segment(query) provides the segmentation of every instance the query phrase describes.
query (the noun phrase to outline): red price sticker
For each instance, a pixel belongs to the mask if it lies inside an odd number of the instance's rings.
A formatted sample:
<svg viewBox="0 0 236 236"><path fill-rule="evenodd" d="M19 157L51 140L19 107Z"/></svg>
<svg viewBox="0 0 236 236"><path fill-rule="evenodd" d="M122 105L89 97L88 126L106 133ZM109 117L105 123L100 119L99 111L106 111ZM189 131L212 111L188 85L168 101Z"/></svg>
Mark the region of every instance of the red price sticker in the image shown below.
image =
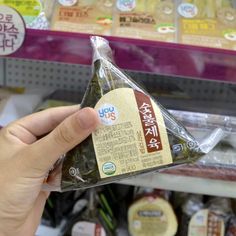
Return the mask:
<svg viewBox="0 0 236 236"><path fill-rule="evenodd" d="M25 37L25 26L23 18L22 18L16 10L7 6L1 5L0 8L0 56L4 56L9 55L17 51L22 45L24 41Z"/></svg>

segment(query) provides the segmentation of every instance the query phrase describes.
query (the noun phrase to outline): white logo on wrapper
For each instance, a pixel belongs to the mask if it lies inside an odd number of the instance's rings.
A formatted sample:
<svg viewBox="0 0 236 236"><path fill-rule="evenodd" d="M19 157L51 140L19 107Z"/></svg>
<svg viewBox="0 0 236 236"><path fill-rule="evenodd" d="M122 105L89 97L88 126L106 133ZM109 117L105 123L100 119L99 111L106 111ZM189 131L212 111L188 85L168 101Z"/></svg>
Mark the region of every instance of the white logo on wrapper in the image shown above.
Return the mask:
<svg viewBox="0 0 236 236"><path fill-rule="evenodd" d="M102 124L107 125L112 125L117 121L118 117L119 114L117 109L114 105L110 104L103 104L98 110L98 114L102 123Z"/></svg>
<svg viewBox="0 0 236 236"><path fill-rule="evenodd" d="M70 167L69 172L70 175L73 176L73 177L78 175L79 174L79 170L73 167Z"/></svg>
<svg viewBox="0 0 236 236"><path fill-rule="evenodd" d="M64 6L69 6L67 7L75 5L77 2L77 0L58 0L60 4Z"/></svg>
<svg viewBox="0 0 236 236"><path fill-rule="evenodd" d="M191 18L195 17L198 13L198 8L193 4L187 3L183 3L179 5L178 8L178 13L182 16L186 18Z"/></svg>
<svg viewBox="0 0 236 236"><path fill-rule="evenodd" d="M0 6L0 55L9 55L17 51L22 45L24 41L25 37L25 26L23 18L20 16L18 12L11 8L7 6Z"/></svg>
<svg viewBox="0 0 236 236"><path fill-rule="evenodd" d="M136 6L136 0L118 0L117 3L117 7L120 11L124 12L128 12L133 10Z"/></svg>

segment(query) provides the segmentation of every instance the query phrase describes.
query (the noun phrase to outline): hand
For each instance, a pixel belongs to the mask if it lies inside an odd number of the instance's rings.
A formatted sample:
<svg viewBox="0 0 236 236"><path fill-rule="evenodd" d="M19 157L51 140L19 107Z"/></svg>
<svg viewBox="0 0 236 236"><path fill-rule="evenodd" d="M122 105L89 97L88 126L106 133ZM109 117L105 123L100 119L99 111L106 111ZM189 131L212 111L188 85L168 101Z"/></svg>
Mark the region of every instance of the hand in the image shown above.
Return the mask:
<svg viewBox="0 0 236 236"><path fill-rule="evenodd" d="M42 184L47 173L60 156L67 152L86 138L95 129L99 122L96 112L90 108L86 108L79 110L78 106L72 106L70 107L65 107L49 109L26 117L15 122L4 128L0 132L0 151L1 149L0 161L0 236L33 236L39 224L46 200L50 194L41 190ZM36 138L46 134L48 135L40 139Z"/></svg>

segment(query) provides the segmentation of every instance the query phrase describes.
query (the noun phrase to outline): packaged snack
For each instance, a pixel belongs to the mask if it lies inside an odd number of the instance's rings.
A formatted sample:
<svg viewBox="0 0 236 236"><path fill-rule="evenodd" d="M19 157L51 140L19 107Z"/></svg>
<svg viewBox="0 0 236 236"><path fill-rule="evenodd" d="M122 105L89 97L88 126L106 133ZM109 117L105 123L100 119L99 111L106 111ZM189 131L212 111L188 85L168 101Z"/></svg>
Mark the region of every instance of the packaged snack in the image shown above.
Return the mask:
<svg viewBox="0 0 236 236"><path fill-rule="evenodd" d="M193 215L190 221L188 229L188 236L200 236L198 235L204 236L213 235L224 236L227 223L229 219L232 214L231 204L229 199L221 198L215 198L210 201L207 205L208 205L208 207L199 211Z"/></svg>
<svg viewBox="0 0 236 236"><path fill-rule="evenodd" d="M105 236L105 235L110 236L115 235L116 225L116 221L111 204L108 200L110 195L106 193L108 192L103 189L94 188L87 191L87 195L88 201L85 199L79 199L76 203L73 210L73 214L71 216L68 220L68 224L65 225L64 229L61 230L65 232L63 235L66 236L98 236L96 235Z"/></svg>
<svg viewBox="0 0 236 236"><path fill-rule="evenodd" d="M126 1L120 0L116 0L116 7L114 12L114 16L113 35L121 37L127 37L144 39L155 40L161 41L174 42L175 36L175 29L174 12L175 12L173 0L134 0Z"/></svg>
<svg viewBox="0 0 236 236"><path fill-rule="evenodd" d="M45 15L44 8L44 4L43 0L17 0L19 1L11 0L0 0L0 5L6 5L15 9L21 14L25 22L27 28L42 29L48 29L48 22Z"/></svg>
<svg viewBox="0 0 236 236"><path fill-rule="evenodd" d="M93 66L93 75L81 104L81 108L86 107L92 107L96 109L100 118L101 123L94 133L79 145L65 155L57 164L49 177L48 184L50 189L65 191L74 189L91 187L116 181L123 178L176 165L195 161L205 153L210 151L224 136L224 132L220 129L216 129L200 143L164 108L145 91L118 68L114 63L112 57L112 52L107 41L103 38L93 36L91 40L94 51Z"/></svg>
<svg viewBox="0 0 236 236"><path fill-rule="evenodd" d="M187 1L183 0L179 0L177 5L178 23L177 21L178 29L178 35L177 39L179 43L205 46L210 47L223 48L227 49L236 50L236 13L235 4L230 0L221 0L217 1L211 0L193 0Z"/></svg>
<svg viewBox="0 0 236 236"><path fill-rule="evenodd" d="M178 230L178 234L176 234L180 236L184 236L188 235L188 226L192 216L197 212L204 208L203 199L204 198L200 195L196 195L190 194L188 196L182 205L181 208L180 214L178 215L180 219L180 226Z"/></svg>
<svg viewBox="0 0 236 236"><path fill-rule="evenodd" d="M131 205L128 211L129 233L130 231L131 236L143 236L141 235L150 236L174 236L176 233L178 225L177 224L177 220L174 212L169 202L159 197L149 196L148 197L144 197L140 199Z"/></svg>
<svg viewBox="0 0 236 236"><path fill-rule="evenodd" d="M112 11L114 3L114 0L97 0L99 1L91 0L80 0L78 1L72 1L72 4L65 4L69 1L55 1L54 7L51 20L51 29L54 30L72 32L77 32L94 34L111 35L112 19Z"/></svg>

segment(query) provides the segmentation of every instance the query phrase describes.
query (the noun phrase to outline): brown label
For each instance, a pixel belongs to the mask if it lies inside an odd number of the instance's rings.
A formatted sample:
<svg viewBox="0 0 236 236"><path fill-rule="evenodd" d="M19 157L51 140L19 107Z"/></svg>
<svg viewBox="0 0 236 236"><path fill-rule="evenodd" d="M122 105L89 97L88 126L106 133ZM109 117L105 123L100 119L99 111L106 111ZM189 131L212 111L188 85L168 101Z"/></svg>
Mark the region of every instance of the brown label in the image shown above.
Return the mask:
<svg viewBox="0 0 236 236"><path fill-rule="evenodd" d="M91 7L79 7L81 8L75 7L70 7L72 8L64 7L60 7L59 11L59 15L58 19L61 21L74 22L79 22L80 18L85 17L89 17L89 11L93 10L92 9Z"/></svg>
<svg viewBox="0 0 236 236"><path fill-rule="evenodd" d="M159 130L156 118L153 107L152 106L150 98L144 94L137 91L135 91L135 96L138 107L140 117L144 134L147 148L147 150L149 153L158 151L162 150L162 145L160 137Z"/></svg>
<svg viewBox="0 0 236 236"><path fill-rule="evenodd" d="M156 23L156 22L153 16L148 14L143 13L137 14L138 13L133 13L127 14L129 13L123 14L121 12L120 17L120 26L131 26L131 24L148 24L155 25Z"/></svg>
<svg viewBox="0 0 236 236"><path fill-rule="evenodd" d="M170 147L164 120L161 111L155 102L144 94L139 92L135 92L132 88L119 88L106 93L98 102L95 107L102 122L92 135L99 171L101 178L106 178L112 176L116 176L139 171L142 171L146 169L167 165L173 162L171 154Z"/></svg>

